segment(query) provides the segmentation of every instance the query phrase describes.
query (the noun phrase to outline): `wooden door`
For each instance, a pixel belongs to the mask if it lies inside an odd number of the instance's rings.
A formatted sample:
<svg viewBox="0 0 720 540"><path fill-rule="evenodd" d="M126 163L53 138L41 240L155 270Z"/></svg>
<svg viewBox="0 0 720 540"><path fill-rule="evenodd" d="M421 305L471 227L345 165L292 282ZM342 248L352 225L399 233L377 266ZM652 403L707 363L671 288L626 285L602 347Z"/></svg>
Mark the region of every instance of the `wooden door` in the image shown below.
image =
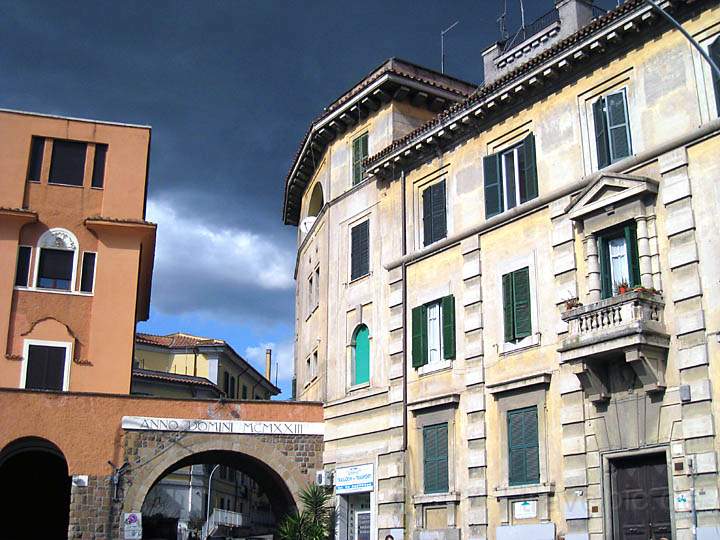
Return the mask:
<svg viewBox="0 0 720 540"><path fill-rule="evenodd" d="M667 473L667 466L664 454L651 454L642 456L612 461L612 485L613 515L615 536L617 540L672 540Z"/></svg>

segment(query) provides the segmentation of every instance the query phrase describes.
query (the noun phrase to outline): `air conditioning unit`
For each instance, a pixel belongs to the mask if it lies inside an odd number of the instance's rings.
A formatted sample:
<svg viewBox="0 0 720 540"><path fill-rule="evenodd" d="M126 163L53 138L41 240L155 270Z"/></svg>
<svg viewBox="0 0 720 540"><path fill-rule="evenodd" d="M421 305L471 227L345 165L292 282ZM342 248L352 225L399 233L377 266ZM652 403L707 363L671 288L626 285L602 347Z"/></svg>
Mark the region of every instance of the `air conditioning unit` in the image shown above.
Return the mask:
<svg viewBox="0 0 720 540"><path fill-rule="evenodd" d="M316 485L323 486L327 487L332 486L332 482L333 478L332 472L327 472L324 470L316 470Z"/></svg>

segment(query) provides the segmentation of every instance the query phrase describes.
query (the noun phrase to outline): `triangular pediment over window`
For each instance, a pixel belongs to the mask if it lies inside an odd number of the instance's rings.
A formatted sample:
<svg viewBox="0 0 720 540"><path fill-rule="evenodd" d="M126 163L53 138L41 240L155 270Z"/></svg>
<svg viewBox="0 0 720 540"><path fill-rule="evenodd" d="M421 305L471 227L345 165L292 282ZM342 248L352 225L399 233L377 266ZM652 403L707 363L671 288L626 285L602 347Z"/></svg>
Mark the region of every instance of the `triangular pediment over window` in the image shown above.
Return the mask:
<svg viewBox="0 0 720 540"><path fill-rule="evenodd" d="M565 210L571 220L580 220L591 214L611 210L631 200L635 200L651 194L656 195L659 182L647 177L615 173L603 173L586 187Z"/></svg>

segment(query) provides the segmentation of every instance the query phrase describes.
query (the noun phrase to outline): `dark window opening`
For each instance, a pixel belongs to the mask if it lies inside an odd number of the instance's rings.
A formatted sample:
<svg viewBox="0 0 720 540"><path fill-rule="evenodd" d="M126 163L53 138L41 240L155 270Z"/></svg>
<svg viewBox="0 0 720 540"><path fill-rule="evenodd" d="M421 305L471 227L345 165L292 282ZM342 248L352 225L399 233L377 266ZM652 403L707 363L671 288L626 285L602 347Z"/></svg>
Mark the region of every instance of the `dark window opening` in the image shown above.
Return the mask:
<svg viewBox="0 0 720 540"><path fill-rule="evenodd" d="M720 78L714 70L712 70L712 76L716 107L716 115L720 118ZM720 38L717 38L709 47L709 54L716 64L720 66Z"/></svg>
<svg viewBox="0 0 720 540"><path fill-rule="evenodd" d="M40 253L37 286L41 288L67 290L71 290L71 286L74 257L74 252L72 251L41 248Z"/></svg>
<svg viewBox="0 0 720 540"><path fill-rule="evenodd" d="M96 254L92 252L85 252L83 255L81 279L81 285L80 289L82 292L93 293Z"/></svg>
<svg viewBox="0 0 720 540"><path fill-rule="evenodd" d="M44 146L45 138L33 136L31 141L30 156L28 170L28 181L40 182L41 178L42 163L44 151Z"/></svg>
<svg viewBox="0 0 720 540"><path fill-rule="evenodd" d="M25 385L26 389L63 391L63 386L66 356L66 347L59 347L31 345L28 348L27 367Z"/></svg>
<svg viewBox="0 0 720 540"><path fill-rule="evenodd" d="M352 184L353 186L361 182L363 178L363 172L362 163L364 159L368 157L368 134L364 133L352 141Z"/></svg>
<svg viewBox="0 0 720 540"><path fill-rule="evenodd" d="M52 153L49 183L79 186L83 185L86 154L86 144L72 141L54 140Z"/></svg>
<svg viewBox="0 0 720 540"><path fill-rule="evenodd" d="M29 280L30 259L31 253L31 248L27 246L19 246L17 264L16 269L15 286L19 286L24 287L28 286Z"/></svg>
<svg viewBox="0 0 720 540"><path fill-rule="evenodd" d="M106 157L108 146L107 144L95 144L95 152L92 177L91 186L95 188L102 188L104 185L104 180L106 161Z"/></svg>

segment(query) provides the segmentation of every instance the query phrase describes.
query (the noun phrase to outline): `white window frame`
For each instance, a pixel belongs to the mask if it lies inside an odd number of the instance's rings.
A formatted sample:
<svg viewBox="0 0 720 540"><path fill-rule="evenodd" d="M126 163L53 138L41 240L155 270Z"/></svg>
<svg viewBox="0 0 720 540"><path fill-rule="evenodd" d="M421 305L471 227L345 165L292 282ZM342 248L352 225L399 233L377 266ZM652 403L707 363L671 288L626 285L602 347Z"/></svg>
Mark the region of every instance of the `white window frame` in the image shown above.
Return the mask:
<svg viewBox="0 0 720 540"><path fill-rule="evenodd" d="M534 250L529 254L504 261L498 265L497 274L497 282L499 298L499 305L502 305L503 276L510 273L527 267L530 292L531 334L516 342L505 342L504 319L502 309L499 310L499 319L497 343L499 344L498 351L501 355L534 346L539 345L541 336L539 329L539 319L537 291L536 254Z"/></svg>
<svg viewBox="0 0 720 540"><path fill-rule="evenodd" d="M34 275L31 288L39 291L48 292L53 292L61 294L77 294L76 282L77 278L77 269L79 254L79 244L74 234L66 229L60 228L51 228L42 235L38 241L35 254ZM53 249L63 251L73 251L73 267L71 277L69 290L38 287L39 271L39 265L42 253L42 249ZM73 249L61 248L42 245L47 238L54 237L57 233L69 236L69 241L74 245Z"/></svg>
<svg viewBox="0 0 720 540"><path fill-rule="evenodd" d="M72 342L67 342L53 341L29 339L25 339L23 346L23 356L19 386L20 389L25 389L29 356L29 346L39 346L65 348L66 352L63 379L63 386L62 391L68 391L70 379L70 365L72 361Z"/></svg>
<svg viewBox="0 0 720 540"><path fill-rule="evenodd" d="M720 112L716 103L713 82L712 72L711 68L705 59L701 56L699 52L693 48L691 52L700 109L701 123L705 123L720 118ZM716 32L706 37L695 36L698 41L705 52L709 54L709 48L716 40L720 40L720 33Z"/></svg>
<svg viewBox="0 0 720 540"><path fill-rule="evenodd" d="M82 257L81 262L84 263L84 258L86 254L90 253L95 255L93 270L92 290L88 292L87 291L83 291L79 288L82 286L82 271L84 264L80 264L80 282L78 286L78 293L85 295L94 295L97 272L97 268L98 254L96 251L82 251Z"/></svg>
<svg viewBox="0 0 720 540"><path fill-rule="evenodd" d="M625 84L611 87L605 90L593 98L586 101L586 108L588 131L588 139L590 150L590 156L592 171L600 171L597 143L595 135L595 121L593 109L594 105L600 100L614 94L623 93L624 97L626 120L628 128L626 133L628 140L629 148L631 152L629 157L636 154L637 150L634 145L633 131L632 126L638 123L632 120L630 113L630 97L629 86L625 80ZM608 133L608 150L610 153L610 138ZM612 162L612 156L610 156Z"/></svg>
<svg viewBox="0 0 720 540"><path fill-rule="evenodd" d="M520 143L499 152L501 161L503 200L503 212L510 210L507 205L508 201L507 184L506 178L507 178L505 155L513 153L515 178L514 182L515 192L515 205L513 208L520 205L520 181L519 158L518 160L519 153L518 151L522 143Z"/></svg>
<svg viewBox="0 0 720 540"><path fill-rule="evenodd" d="M429 334L430 336L430 323L429 318L425 320L428 331L428 339L427 348L428 360L427 364L421 366L417 369L418 375L423 375L451 368L452 366L452 359L444 359L443 322L442 296L441 298L425 303L428 307L428 312L427 316L429 317L429 309L431 305L437 305L438 311L438 338L439 344L438 359L434 361L431 360Z"/></svg>

